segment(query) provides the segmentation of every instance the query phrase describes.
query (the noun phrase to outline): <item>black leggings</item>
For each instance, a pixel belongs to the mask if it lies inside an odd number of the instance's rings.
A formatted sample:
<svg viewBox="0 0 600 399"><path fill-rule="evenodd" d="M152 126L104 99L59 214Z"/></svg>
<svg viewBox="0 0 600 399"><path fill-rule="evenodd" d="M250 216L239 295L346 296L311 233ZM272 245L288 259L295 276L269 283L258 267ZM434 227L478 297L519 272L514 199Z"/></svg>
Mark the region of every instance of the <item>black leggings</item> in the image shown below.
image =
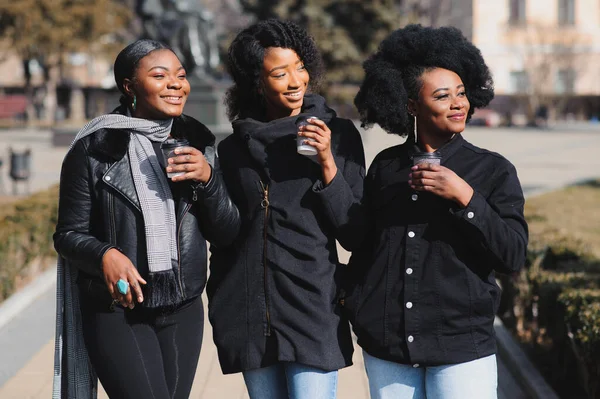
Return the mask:
<svg viewBox="0 0 600 399"><path fill-rule="evenodd" d="M126 310L117 305L112 312L107 307L105 301L98 301L82 295L81 300L84 339L91 362L105 391L111 399L147 399L188 398L191 390L199 358L203 332L203 306L201 297L192 299L169 311L151 310L137 306L132 310Z"/></svg>

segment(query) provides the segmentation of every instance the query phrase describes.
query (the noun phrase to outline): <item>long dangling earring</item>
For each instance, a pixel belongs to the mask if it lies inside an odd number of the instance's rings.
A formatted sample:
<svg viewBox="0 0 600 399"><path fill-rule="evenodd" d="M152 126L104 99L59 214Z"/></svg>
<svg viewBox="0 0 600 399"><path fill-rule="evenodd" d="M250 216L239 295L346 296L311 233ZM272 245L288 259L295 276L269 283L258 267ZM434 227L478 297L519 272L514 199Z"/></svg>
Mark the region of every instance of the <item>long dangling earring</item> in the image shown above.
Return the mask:
<svg viewBox="0 0 600 399"><path fill-rule="evenodd" d="M135 95L134 96L132 104L132 110L135 111L136 109L137 103L137 99Z"/></svg>
<svg viewBox="0 0 600 399"><path fill-rule="evenodd" d="M417 141L417 118L416 114L413 114L414 135L415 143L416 145Z"/></svg>

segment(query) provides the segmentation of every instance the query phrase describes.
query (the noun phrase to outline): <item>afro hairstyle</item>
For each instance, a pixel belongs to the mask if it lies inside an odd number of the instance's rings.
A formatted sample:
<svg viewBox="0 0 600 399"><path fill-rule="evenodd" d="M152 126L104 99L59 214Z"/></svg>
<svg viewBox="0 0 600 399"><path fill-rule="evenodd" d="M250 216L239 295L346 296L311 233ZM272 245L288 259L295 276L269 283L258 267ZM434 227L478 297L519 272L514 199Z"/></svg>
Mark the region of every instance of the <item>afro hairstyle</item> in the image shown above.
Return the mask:
<svg viewBox="0 0 600 399"><path fill-rule="evenodd" d="M363 65L365 76L354 102L360 114L362 127L369 127L376 123L389 133L405 136L413 129L413 118L408 115L408 99L417 100L422 84L421 77L424 72L438 67L454 71L463 80L467 97L471 105L467 118L468 122L476 108L486 107L494 96L493 82L490 71L483 58L479 49L470 42L458 29L451 27L432 28L419 25L409 25L393 32L381 42L378 49Z"/></svg>
<svg viewBox="0 0 600 399"><path fill-rule="evenodd" d="M305 29L292 22L273 19L267 19L256 23L241 31L235 38L228 49L227 66L228 71L235 83L226 91L225 102L229 119L233 120L239 118L252 117L259 118L264 116L264 101L259 91L262 68L266 49L273 47L278 47L294 50L302 61L310 77L310 87L316 88L323 74L323 64L321 56L314 40Z"/></svg>

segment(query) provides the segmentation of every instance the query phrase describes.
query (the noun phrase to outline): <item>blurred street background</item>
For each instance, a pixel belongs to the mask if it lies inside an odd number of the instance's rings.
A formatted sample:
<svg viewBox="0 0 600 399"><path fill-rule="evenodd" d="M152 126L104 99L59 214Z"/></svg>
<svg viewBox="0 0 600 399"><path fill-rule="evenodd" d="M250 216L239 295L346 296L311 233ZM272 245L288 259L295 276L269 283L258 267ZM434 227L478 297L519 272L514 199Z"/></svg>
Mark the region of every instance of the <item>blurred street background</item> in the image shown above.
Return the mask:
<svg viewBox="0 0 600 399"><path fill-rule="evenodd" d="M353 102L363 75L362 64L387 34L410 23L456 27L480 49L493 74L496 95L489 107L476 112L463 135L476 145L501 153L516 165L527 199L526 215L532 232L527 268L517 276L498 276L505 294L496 325L499 347L499 398L600 398L600 157L600 0L67 0L0 0L0 398L48 398L51 394L55 295L55 258L51 238L56 220L57 187L61 162L74 135L88 120L116 108L120 94L115 86L112 67L116 55L126 44L145 36L170 44L185 64L192 89L185 112L207 124L220 140L231 131L222 100L230 81L223 63L228 45L238 31L256 20L274 17L294 20L308 29L320 48L328 71L320 90L339 115L359 121ZM208 324L192 398L247 398L241 375L222 376ZM341 371L338 398L369 398L362 359L357 347L354 366ZM403 141L376 128L362 132L368 165L379 150Z"/></svg>

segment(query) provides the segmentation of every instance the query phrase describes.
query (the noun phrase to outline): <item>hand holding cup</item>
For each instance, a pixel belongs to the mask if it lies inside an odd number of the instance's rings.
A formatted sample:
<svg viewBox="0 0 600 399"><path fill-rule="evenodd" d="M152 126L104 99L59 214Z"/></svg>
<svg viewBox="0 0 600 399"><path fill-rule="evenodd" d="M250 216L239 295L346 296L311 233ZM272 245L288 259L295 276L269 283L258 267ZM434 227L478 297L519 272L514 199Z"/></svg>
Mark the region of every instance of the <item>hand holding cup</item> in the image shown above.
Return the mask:
<svg viewBox="0 0 600 399"><path fill-rule="evenodd" d="M472 187L463 179L450 169L439 164L440 158L418 158L413 156L413 166L409 175L408 183L413 190L425 192L429 192L445 199L455 202L464 208L468 205L474 193Z"/></svg>
<svg viewBox="0 0 600 399"><path fill-rule="evenodd" d="M317 160L322 167L323 175L323 180L326 185L332 181L337 172L337 167L331 149L331 131L325 122L313 116L308 116L300 115L297 119L296 123L298 127L298 137L297 141L299 154L308 155L303 151L310 151L315 153ZM313 150L306 150L309 146Z"/></svg>
<svg viewBox="0 0 600 399"><path fill-rule="evenodd" d="M161 144L161 149L165 158L167 166L167 177L172 179L173 182L188 180L205 183L209 181L212 171L212 169L201 151L189 145L188 141L184 139L168 139Z"/></svg>

